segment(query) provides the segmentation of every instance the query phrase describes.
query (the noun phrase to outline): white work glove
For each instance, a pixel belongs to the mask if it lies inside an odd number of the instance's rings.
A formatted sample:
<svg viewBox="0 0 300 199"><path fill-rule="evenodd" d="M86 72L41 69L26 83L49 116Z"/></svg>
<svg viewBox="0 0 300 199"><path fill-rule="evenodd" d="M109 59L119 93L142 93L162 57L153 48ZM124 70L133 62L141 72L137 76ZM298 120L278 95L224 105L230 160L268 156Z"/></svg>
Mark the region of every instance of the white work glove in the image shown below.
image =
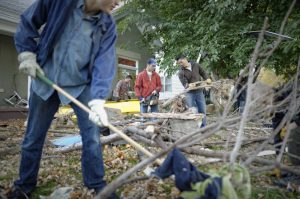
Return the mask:
<svg viewBox="0 0 300 199"><path fill-rule="evenodd" d="M206 83L210 85L212 82L212 81L209 77L206 81Z"/></svg>
<svg viewBox="0 0 300 199"><path fill-rule="evenodd" d="M102 126L108 126L109 123L108 120L107 114L104 108L104 106L105 100L97 99L93 99L95 100L91 100L88 104L91 110L91 113L89 115L89 119L96 124Z"/></svg>
<svg viewBox="0 0 300 199"><path fill-rule="evenodd" d="M36 72L38 71L43 75L45 74L39 65L36 61L36 54L28 51L26 51L21 53L18 56L18 60L20 64L19 66L19 70L23 73L35 78L36 76Z"/></svg>

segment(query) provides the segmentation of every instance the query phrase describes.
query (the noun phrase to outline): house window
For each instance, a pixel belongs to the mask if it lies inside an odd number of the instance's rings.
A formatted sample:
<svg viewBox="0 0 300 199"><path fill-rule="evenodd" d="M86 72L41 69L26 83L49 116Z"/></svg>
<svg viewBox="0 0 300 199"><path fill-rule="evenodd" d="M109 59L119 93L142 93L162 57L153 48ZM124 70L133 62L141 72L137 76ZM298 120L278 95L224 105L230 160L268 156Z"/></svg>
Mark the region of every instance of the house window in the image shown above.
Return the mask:
<svg viewBox="0 0 300 199"><path fill-rule="evenodd" d="M137 68L137 61L128 59L126 58L119 57L118 60L118 64L121 65L131 67Z"/></svg>
<svg viewBox="0 0 300 199"><path fill-rule="evenodd" d="M163 77L161 75L162 88L162 92L172 92L172 83L171 78Z"/></svg>
<svg viewBox="0 0 300 199"><path fill-rule="evenodd" d="M132 79L130 87L130 90L133 90L134 85L136 78L138 66L138 61L136 60L120 57L118 57L118 62L117 77L118 81L125 78L127 75L131 75L133 79Z"/></svg>

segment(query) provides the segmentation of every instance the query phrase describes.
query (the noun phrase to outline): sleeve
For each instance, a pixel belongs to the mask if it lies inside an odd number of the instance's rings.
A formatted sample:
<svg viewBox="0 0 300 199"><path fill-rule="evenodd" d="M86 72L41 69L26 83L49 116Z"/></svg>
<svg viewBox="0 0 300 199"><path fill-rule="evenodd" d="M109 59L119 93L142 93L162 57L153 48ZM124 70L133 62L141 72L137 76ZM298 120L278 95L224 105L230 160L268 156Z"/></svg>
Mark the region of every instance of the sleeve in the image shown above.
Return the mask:
<svg viewBox="0 0 300 199"><path fill-rule="evenodd" d="M110 91L113 79L115 74L116 68L115 64L116 56L115 49L116 35L115 24L114 21L107 31L103 36L103 41L100 47L100 49L95 60L94 65L92 69L91 94L93 99L105 99L108 95Z"/></svg>
<svg viewBox="0 0 300 199"><path fill-rule="evenodd" d="M138 97L142 97L141 91L142 83L141 74L139 74L136 80L134 88L135 91L135 95Z"/></svg>
<svg viewBox="0 0 300 199"><path fill-rule="evenodd" d="M156 91L159 92L162 90L162 85L161 80L159 75L155 76L157 77L157 80Z"/></svg>
<svg viewBox="0 0 300 199"><path fill-rule="evenodd" d="M179 72L178 76L180 80L180 81L184 88L187 88L188 86L188 80L187 79L182 72Z"/></svg>
<svg viewBox="0 0 300 199"><path fill-rule="evenodd" d="M199 68L199 74L204 80L208 79L208 76L204 69L199 65L201 64L197 64Z"/></svg>
<svg viewBox="0 0 300 199"><path fill-rule="evenodd" d="M37 44L36 40L40 37L40 33L38 32L41 26L45 24L46 23L49 10L53 1L49 0L37 0L27 9L25 11L21 16L20 22L17 28L16 32L14 36L15 41L15 45L18 53L24 52L25 51L36 52L37 48Z"/></svg>

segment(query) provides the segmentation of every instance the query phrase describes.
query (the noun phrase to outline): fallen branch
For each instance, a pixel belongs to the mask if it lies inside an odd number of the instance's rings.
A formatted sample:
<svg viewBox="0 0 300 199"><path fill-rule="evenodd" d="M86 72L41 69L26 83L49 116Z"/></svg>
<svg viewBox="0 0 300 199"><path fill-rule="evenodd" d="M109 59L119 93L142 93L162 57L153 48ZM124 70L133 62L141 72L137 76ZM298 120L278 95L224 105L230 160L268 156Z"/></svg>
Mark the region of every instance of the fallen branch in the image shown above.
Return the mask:
<svg viewBox="0 0 300 199"><path fill-rule="evenodd" d="M154 147L159 146L156 144L151 140L144 137L140 135L133 135L134 140L136 140L142 142L146 144Z"/></svg>
<svg viewBox="0 0 300 199"><path fill-rule="evenodd" d="M8 155L14 155L20 152L20 147L4 147L6 148L1 148L0 151L0 157L4 157Z"/></svg>
<svg viewBox="0 0 300 199"><path fill-rule="evenodd" d="M229 160L231 152L227 152L211 151L201 149L194 147L190 147L188 148L181 148L181 150L187 153L200 155L206 157L208 157L221 158L225 160ZM289 172L293 173L297 175L300 175L300 171L299 169L275 162L275 160L273 161L265 159L260 158L258 157L254 157L253 162L258 163L264 165L275 165L275 167ZM236 153L237 157L245 160L246 159L250 157L249 155L240 153Z"/></svg>
<svg viewBox="0 0 300 199"><path fill-rule="evenodd" d="M122 140L122 138L117 134L110 134L112 135L102 137L101 136L100 141L102 145L106 145L112 143L116 141ZM65 148L58 148L55 150L53 151L63 153L68 153L73 151L80 150L82 147L82 145L76 145L74 146L73 146Z"/></svg>
<svg viewBox="0 0 300 199"><path fill-rule="evenodd" d="M125 132L129 132L133 133L133 135L137 134L146 138L151 139L151 137L155 134L147 132L141 129L137 128L134 126L129 126L125 128L124 131Z"/></svg>
<svg viewBox="0 0 300 199"><path fill-rule="evenodd" d="M79 130L77 129L67 129L69 130L61 129L50 129L47 131L53 133L68 134L75 134L79 133Z"/></svg>
<svg viewBox="0 0 300 199"><path fill-rule="evenodd" d="M133 174L134 173L143 168L144 166L149 164L153 162L160 157L161 157L167 153L168 151L172 149L172 147L169 147L168 149L153 155L154 156L145 159L140 162L133 167L128 170L106 186L104 188L95 198L97 199L108 198L108 196L112 194L116 189L126 183L127 181Z"/></svg>
<svg viewBox="0 0 300 199"><path fill-rule="evenodd" d="M165 108L169 105L175 100L181 96L182 95L192 90L195 90L203 88L211 88L212 86L213 85L209 85L205 82L207 81L201 81L197 82L194 82L200 84L200 86L192 87L193 88L188 88L184 90L178 94L177 94L171 98L170 98L162 104L162 107Z"/></svg>
<svg viewBox="0 0 300 199"><path fill-rule="evenodd" d="M168 119L173 119L190 120L199 120L203 118L203 114L194 114L188 113L190 114L178 113L142 113L140 114L135 114L136 117L145 118L151 118Z"/></svg>
<svg viewBox="0 0 300 199"><path fill-rule="evenodd" d="M259 142L264 141L268 139L268 137L258 137L260 138L244 139L243 141L244 143L242 144L243 146L254 142ZM233 144L236 142L234 141L220 141L216 142L209 142L205 143L204 141L203 145L207 146L222 145L227 143L229 144Z"/></svg>

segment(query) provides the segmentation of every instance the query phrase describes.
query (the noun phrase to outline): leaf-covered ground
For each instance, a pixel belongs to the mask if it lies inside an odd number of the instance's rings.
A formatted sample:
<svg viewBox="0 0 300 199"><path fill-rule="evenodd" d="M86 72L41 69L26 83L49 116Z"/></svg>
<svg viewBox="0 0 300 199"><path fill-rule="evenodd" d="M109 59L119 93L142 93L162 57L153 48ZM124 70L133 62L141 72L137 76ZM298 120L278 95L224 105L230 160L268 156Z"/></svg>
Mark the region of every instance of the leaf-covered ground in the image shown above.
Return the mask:
<svg viewBox="0 0 300 199"><path fill-rule="evenodd" d="M32 199L39 198L40 194L46 196L51 194L56 189L62 187L73 187L73 191L70 197L75 199L80 198L93 198L93 193L85 188L82 183L80 159L81 151L79 150L67 153L55 152L50 140L63 136L63 134L53 132L49 132L43 153L37 187L31 196ZM1 192L0 196L10 191L13 181L18 178L19 156L20 145L24 134L24 120L0 121L0 188ZM128 184L118 189L117 194L122 198L137 198L160 199L169 199L178 197L180 193L175 187L173 181L170 179L163 181L159 181L155 179L151 179ZM110 182L140 161L134 148L129 145L105 145L103 149L106 172L106 181ZM275 178L269 173L252 177L251 180L253 189L252 194L252 198L258 199L277 198L300 198L299 194L289 192L283 187L275 186L273 182ZM202 165L197 164L201 170L206 171L219 168L223 163L213 163ZM145 175L140 170L136 175ZM195 159L192 155L190 158Z"/></svg>

